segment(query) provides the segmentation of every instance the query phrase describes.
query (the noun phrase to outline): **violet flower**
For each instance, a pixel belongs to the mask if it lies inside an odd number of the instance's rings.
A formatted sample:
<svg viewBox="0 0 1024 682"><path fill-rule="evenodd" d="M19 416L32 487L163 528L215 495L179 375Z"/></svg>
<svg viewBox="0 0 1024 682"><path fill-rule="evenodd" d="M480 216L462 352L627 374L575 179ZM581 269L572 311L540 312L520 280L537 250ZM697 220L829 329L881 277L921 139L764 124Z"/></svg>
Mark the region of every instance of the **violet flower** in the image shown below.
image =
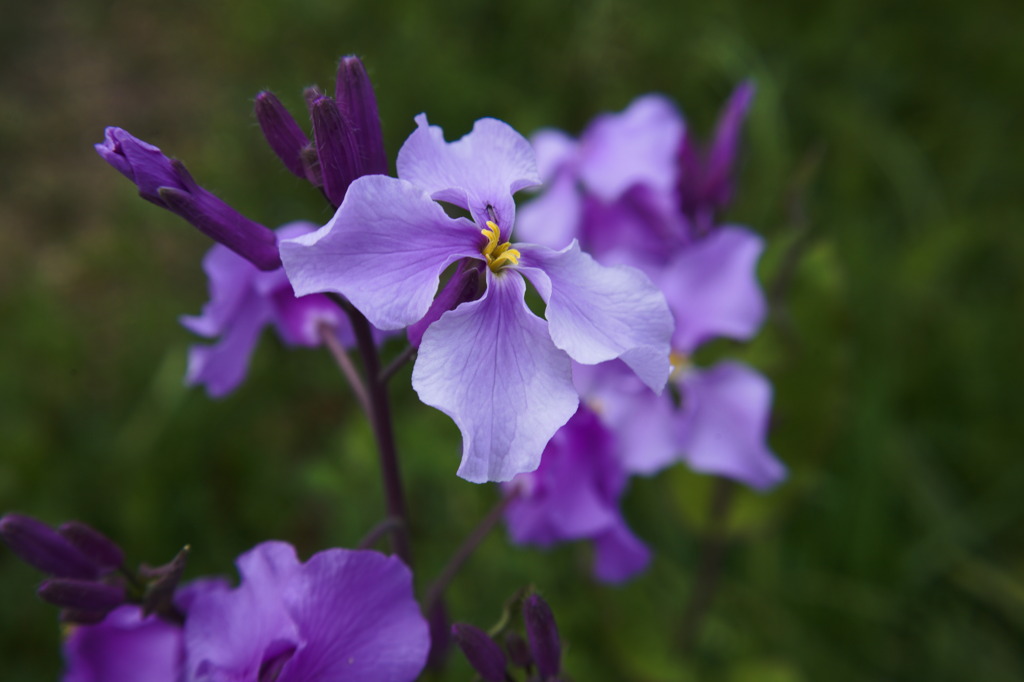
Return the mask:
<svg viewBox="0 0 1024 682"><path fill-rule="evenodd" d="M163 620L134 605L119 606L100 623L75 627L63 645L67 667L65 682L111 682L118 680L213 682L309 682L313 680L376 682L412 682L423 669L429 646L427 625L412 594L411 573L399 559L370 551L333 549L320 552L301 564L290 544L266 541L244 554L236 561L243 580L236 589L219 579L200 580L178 588L174 596L175 606L184 616L184 624Z"/></svg>
<svg viewBox="0 0 1024 682"><path fill-rule="evenodd" d="M783 479L785 470L764 443L771 393L769 382L751 369L732 362L704 371L691 367L689 358L703 342L722 337L743 340L753 337L765 317L766 305L755 271L764 241L746 228L719 223L735 189L732 175L741 127L753 93L752 85L744 83L731 96L709 147L696 143L671 101L659 95L639 97L624 112L599 116L576 141L557 131L541 131L534 141L548 190L521 210L517 230L529 238L557 249L575 238L603 264L626 263L642 269L663 290L676 322L671 343L676 370L670 379L679 389L683 405L676 406L668 395L657 397L616 363L574 370L578 389L618 434L621 460L630 473L652 474L683 456L698 471L728 476L757 488L768 488ZM555 230L550 229L549 215L561 216L564 222Z"/></svg>
<svg viewBox="0 0 1024 682"><path fill-rule="evenodd" d="M472 132L456 142L446 143L440 128L428 125L425 115L419 115L416 129L398 153L398 179L368 175L353 182L335 216L320 231L281 243L282 261L297 294L336 292L342 294L379 329L398 329L427 321L411 381L421 400L451 416L462 431L464 443L459 475L470 481L504 481L537 467L545 443L575 412L579 400L571 381L570 358L588 365L620 357L649 387L660 391L668 375L668 340L672 322L663 298L643 273L631 268L601 266L572 243L561 251L530 244L514 244L507 240L515 220L514 192L539 183L533 152L528 142L505 123L492 119L477 120ZM474 300L455 300L453 305L431 306L444 269L459 261L474 270L480 283ZM526 277L546 302L545 319L538 318L525 304ZM468 211L472 219L448 217L438 200Z"/></svg>
<svg viewBox="0 0 1024 682"><path fill-rule="evenodd" d="M650 551L628 528L619 509L619 501L627 484L627 473L616 457L615 437L588 408L582 406L567 424L558 431L545 448L540 466L535 472L521 474L504 486L506 494L516 494L505 512L509 530L513 542L547 547L566 540L592 540L595 546L594 573L599 580L613 583L624 582L647 567L650 559Z"/></svg>
<svg viewBox="0 0 1024 682"><path fill-rule="evenodd" d="M282 268L264 272L219 243L211 248L204 259L203 266L209 278L210 299L199 316L182 316L181 323L194 333L210 338L221 337L217 344L191 346L185 383L203 385L212 397L221 397L233 391L243 380L260 333L268 325L274 328L282 342L289 346L313 347L322 344L320 325L332 326L344 346L353 345L354 338L347 318L336 304L323 295L313 295L296 298ZM312 223L296 222L283 226L276 231L277 239L287 239L313 231L316 227Z"/></svg>
<svg viewBox="0 0 1024 682"><path fill-rule="evenodd" d="M265 542L244 554L236 561L243 581L237 588L213 590L192 602L185 625L186 679L214 682L237 680L301 682L316 680L375 682L411 682L424 667L429 647L428 627L413 596L411 574L401 560L370 551L335 549L320 552L301 564L291 546L281 542Z"/></svg>

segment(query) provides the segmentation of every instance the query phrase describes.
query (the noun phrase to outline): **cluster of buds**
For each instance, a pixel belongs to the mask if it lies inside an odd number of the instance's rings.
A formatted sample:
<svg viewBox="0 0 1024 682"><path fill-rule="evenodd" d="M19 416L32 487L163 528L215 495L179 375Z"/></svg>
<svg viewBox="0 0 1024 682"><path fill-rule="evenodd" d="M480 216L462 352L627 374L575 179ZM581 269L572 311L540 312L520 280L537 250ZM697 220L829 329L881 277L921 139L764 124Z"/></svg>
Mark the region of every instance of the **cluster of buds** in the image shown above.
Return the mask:
<svg viewBox="0 0 1024 682"><path fill-rule="evenodd" d="M561 644L556 623L549 605L537 594L530 594L523 600L521 613L526 635L525 639L515 631L507 630L504 635L504 649L486 632L472 625L461 623L453 624L452 630L455 640L476 673L486 682L511 682L516 679L509 671L509 665L525 672L527 682L558 682L568 680L561 672Z"/></svg>
<svg viewBox="0 0 1024 682"><path fill-rule="evenodd" d="M42 582L37 592L43 600L61 608L61 621L75 624L91 624L100 622L114 609L126 603L140 603L145 613L155 613L166 620L180 621L181 617L172 603L172 596L182 576L187 556L187 548L183 550L169 563L158 567L142 566L136 574L126 569L123 550L114 542L91 526L75 521L65 522L56 529L32 517L11 513L0 518L0 536L13 552L28 564L50 576Z"/></svg>

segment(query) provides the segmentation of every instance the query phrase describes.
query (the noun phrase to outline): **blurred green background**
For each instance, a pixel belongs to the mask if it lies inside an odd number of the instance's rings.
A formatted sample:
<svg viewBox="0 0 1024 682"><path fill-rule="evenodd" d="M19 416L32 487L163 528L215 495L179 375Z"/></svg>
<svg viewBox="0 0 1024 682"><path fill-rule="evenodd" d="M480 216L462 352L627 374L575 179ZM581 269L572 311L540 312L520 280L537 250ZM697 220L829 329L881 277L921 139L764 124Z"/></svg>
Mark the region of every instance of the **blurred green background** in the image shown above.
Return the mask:
<svg viewBox="0 0 1024 682"><path fill-rule="evenodd" d="M454 618L488 627L515 588L534 582L554 607L567 645L566 668L576 681L1024 680L1024 465L1020 419L1024 241L1021 201L1024 5L1004 2L633 2L239 2L4 2L0 24L0 436L0 510L19 510L52 522L81 518L120 540L134 561L164 562L185 542L194 548L190 574L232 573L232 558L264 538L288 539L305 555L325 546L354 545L383 512L370 433L326 352L287 351L267 335L242 390L220 402L181 385L189 336L176 317L197 312L207 296L199 261L209 243L181 220L138 199L131 185L91 150L107 125L119 125L186 162L199 181L249 216L268 225L330 216L316 193L284 170L263 142L250 111L254 93L270 87L298 114L304 85L332 86L335 59L351 52L363 57L373 77L392 156L423 110L454 139L483 114L502 118L524 133L549 124L576 133L597 112L622 109L635 95L658 90L678 100L694 130L706 133L735 82L751 76L757 84L734 219L762 232L770 243L761 274L776 307L762 335L750 346L719 345L710 352L742 356L774 379L777 402L770 444L791 469L791 479L770 495L738 494L718 594L692 652L683 653L677 636L698 560L710 482L679 468L630 487L626 516L658 555L647 574L622 589L592 583L585 545L546 552L508 546L502 529L492 535L452 587L449 605ZM497 494L454 477L460 444L455 426L410 394L407 370L395 381L399 437L415 528L418 581L427 583ZM55 613L32 593L40 576L0 548L0 677L6 681L57 679L61 667ZM465 663L455 660L444 679L471 679Z"/></svg>

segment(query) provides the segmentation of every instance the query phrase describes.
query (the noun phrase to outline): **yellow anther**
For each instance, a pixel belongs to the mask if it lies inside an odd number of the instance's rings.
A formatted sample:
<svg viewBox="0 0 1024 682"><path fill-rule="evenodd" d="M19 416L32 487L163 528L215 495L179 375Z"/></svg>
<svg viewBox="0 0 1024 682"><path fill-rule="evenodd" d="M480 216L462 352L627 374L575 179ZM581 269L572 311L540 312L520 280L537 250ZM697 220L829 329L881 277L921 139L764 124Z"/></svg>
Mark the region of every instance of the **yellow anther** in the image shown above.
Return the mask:
<svg viewBox="0 0 1024 682"><path fill-rule="evenodd" d="M497 272L506 264L516 265L521 254L518 250L511 248L510 242L499 243L500 239L500 228L494 221L486 221L487 228L480 231L489 240L482 250L482 254L486 256L488 265L492 272Z"/></svg>
<svg viewBox="0 0 1024 682"><path fill-rule="evenodd" d="M671 351L669 359L672 370L671 368L671 375L674 379L684 372L691 364L689 356L687 354L677 351Z"/></svg>

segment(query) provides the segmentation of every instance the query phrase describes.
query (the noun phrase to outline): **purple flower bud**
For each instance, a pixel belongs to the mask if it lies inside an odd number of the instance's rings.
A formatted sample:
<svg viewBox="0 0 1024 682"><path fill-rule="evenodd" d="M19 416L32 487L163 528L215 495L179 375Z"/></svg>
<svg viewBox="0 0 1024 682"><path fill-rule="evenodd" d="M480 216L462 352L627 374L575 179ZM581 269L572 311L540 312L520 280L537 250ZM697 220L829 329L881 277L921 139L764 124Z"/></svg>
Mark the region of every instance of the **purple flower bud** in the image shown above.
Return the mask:
<svg viewBox="0 0 1024 682"><path fill-rule="evenodd" d="M106 570L115 570L124 563L124 553L118 545L101 533L90 526L76 521L71 521L63 524L58 528L58 532L69 542L96 565L100 568Z"/></svg>
<svg viewBox="0 0 1024 682"><path fill-rule="evenodd" d="M115 127L107 127L105 131L105 141L94 146L97 152L102 158L136 185L142 197L161 206L166 207L158 195L161 187L185 188L185 183L191 178L182 178L168 157L162 153L160 149L133 136L122 129Z"/></svg>
<svg viewBox="0 0 1024 682"><path fill-rule="evenodd" d="M309 140L298 124L276 96L266 90L255 96L254 111L261 129L268 143L276 155L292 173L301 178L306 179L305 167L301 156L302 150L309 145Z"/></svg>
<svg viewBox="0 0 1024 682"><path fill-rule="evenodd" d="M410 344L418 348L422 340L423 335L427 328L441 317L446 312L454 309L462 303L478 299L482 295L485 285L483 274L480 268L474 266L466 267L463 261L432 303L425 316L408 327L407 336Z"/></svg>
<svg viewBox="0 0 1024 682"><path fill-rule="evenodd" d="M96 612L107 612L126 602L126 595L123 586L107 584L90 580L55 578L44 581L36 592L43 600L60 607L75 611Z"/></svg>
<svg viewBox="0 0 1024 682"><path fill-rule="evenodd" d="M504 682L506 674L506 658L504 653L498 645L483 631L471 625L461 623L457 623L452 625L452 633L456 641L474 670L487 682Z"/></svg>
<svg viewBox="0 0 1024 682"><path fill-rule="evenodd" d="M18 514L7 514L0 521L0 535L11 549L26 562L39 570L60 577L69 578L96 579L100 573L98 567L55 530L44 523L33 518Z"/></svg>
<svg viewBox="0 0 1024 682"><path fill-rule="evenodd" d="M72 609L62 609L59 618L62 623L77 625L93 625L99 623L105 619L109 611L88 611Z"/></svg>
<svg viewBox="0 0 1024 682"><path fill-rule="evenodd" d="M263 270L275 270L281 265L274 233L267 228L246 218L197 184L179 161L168 158L156 147L135 138L122 129L110 127L106 129L106 140L95 147L100 156L136 184L142 197L175 213L189 222L206 235L228 247Z"/></svg>
<svg viewBox="0 0 1024 682"><path fill-rule="evenodd" d="M361 61L356 56L345 56L341 61L338 68L335 94L338 107L344 118L352 126L361 155L362 166L365 174L387 174L388 169L382 134L378 109L372 84Z"/></svg>
<svg viewBox="0 0 1024 682"><path fill-rule="evenodd" d="M541 679L546 679L550 676L558 675L560 669L561 649L558 631L551 609L548 605L539 595L531 594L523 603L523 615L530 649Z"/></svg>
<svg viewBox="0 0 1024 682"><path fill-rule="evenodd" d="M351 128L331 98L323 97L313 102L311 112L316 146L325 196L336 206L340 206L350 183L362 174L362 166L357 145Z"/></svg>
<svg viewBox="0 0 1024 682"><path fill-rule="evenodd" d="M144 566L140 569L140 574L153 581L148 585L143 601L143 616L155 613L171 621L181 618L181 615L174 603L174 593L183 575L190 550L190 546L185 546L169 563L155 568Z"/></svg>
<svg viewBox="0 0 1024 682"><path fill-rule="evenodd" d="M319 188L323 186L323 180L320 168L320 164L315 144L311 143L301 150L300 157L304 169L305 177L312 185Z"/></svg>
<svg viewBox="0 0 1024 682"><path fill-rule="evenodd" d="M510 631L505 634L505 647L513 665L521 668L525 668L532 665L533 661L526 642L518 633Z"/></svg>

